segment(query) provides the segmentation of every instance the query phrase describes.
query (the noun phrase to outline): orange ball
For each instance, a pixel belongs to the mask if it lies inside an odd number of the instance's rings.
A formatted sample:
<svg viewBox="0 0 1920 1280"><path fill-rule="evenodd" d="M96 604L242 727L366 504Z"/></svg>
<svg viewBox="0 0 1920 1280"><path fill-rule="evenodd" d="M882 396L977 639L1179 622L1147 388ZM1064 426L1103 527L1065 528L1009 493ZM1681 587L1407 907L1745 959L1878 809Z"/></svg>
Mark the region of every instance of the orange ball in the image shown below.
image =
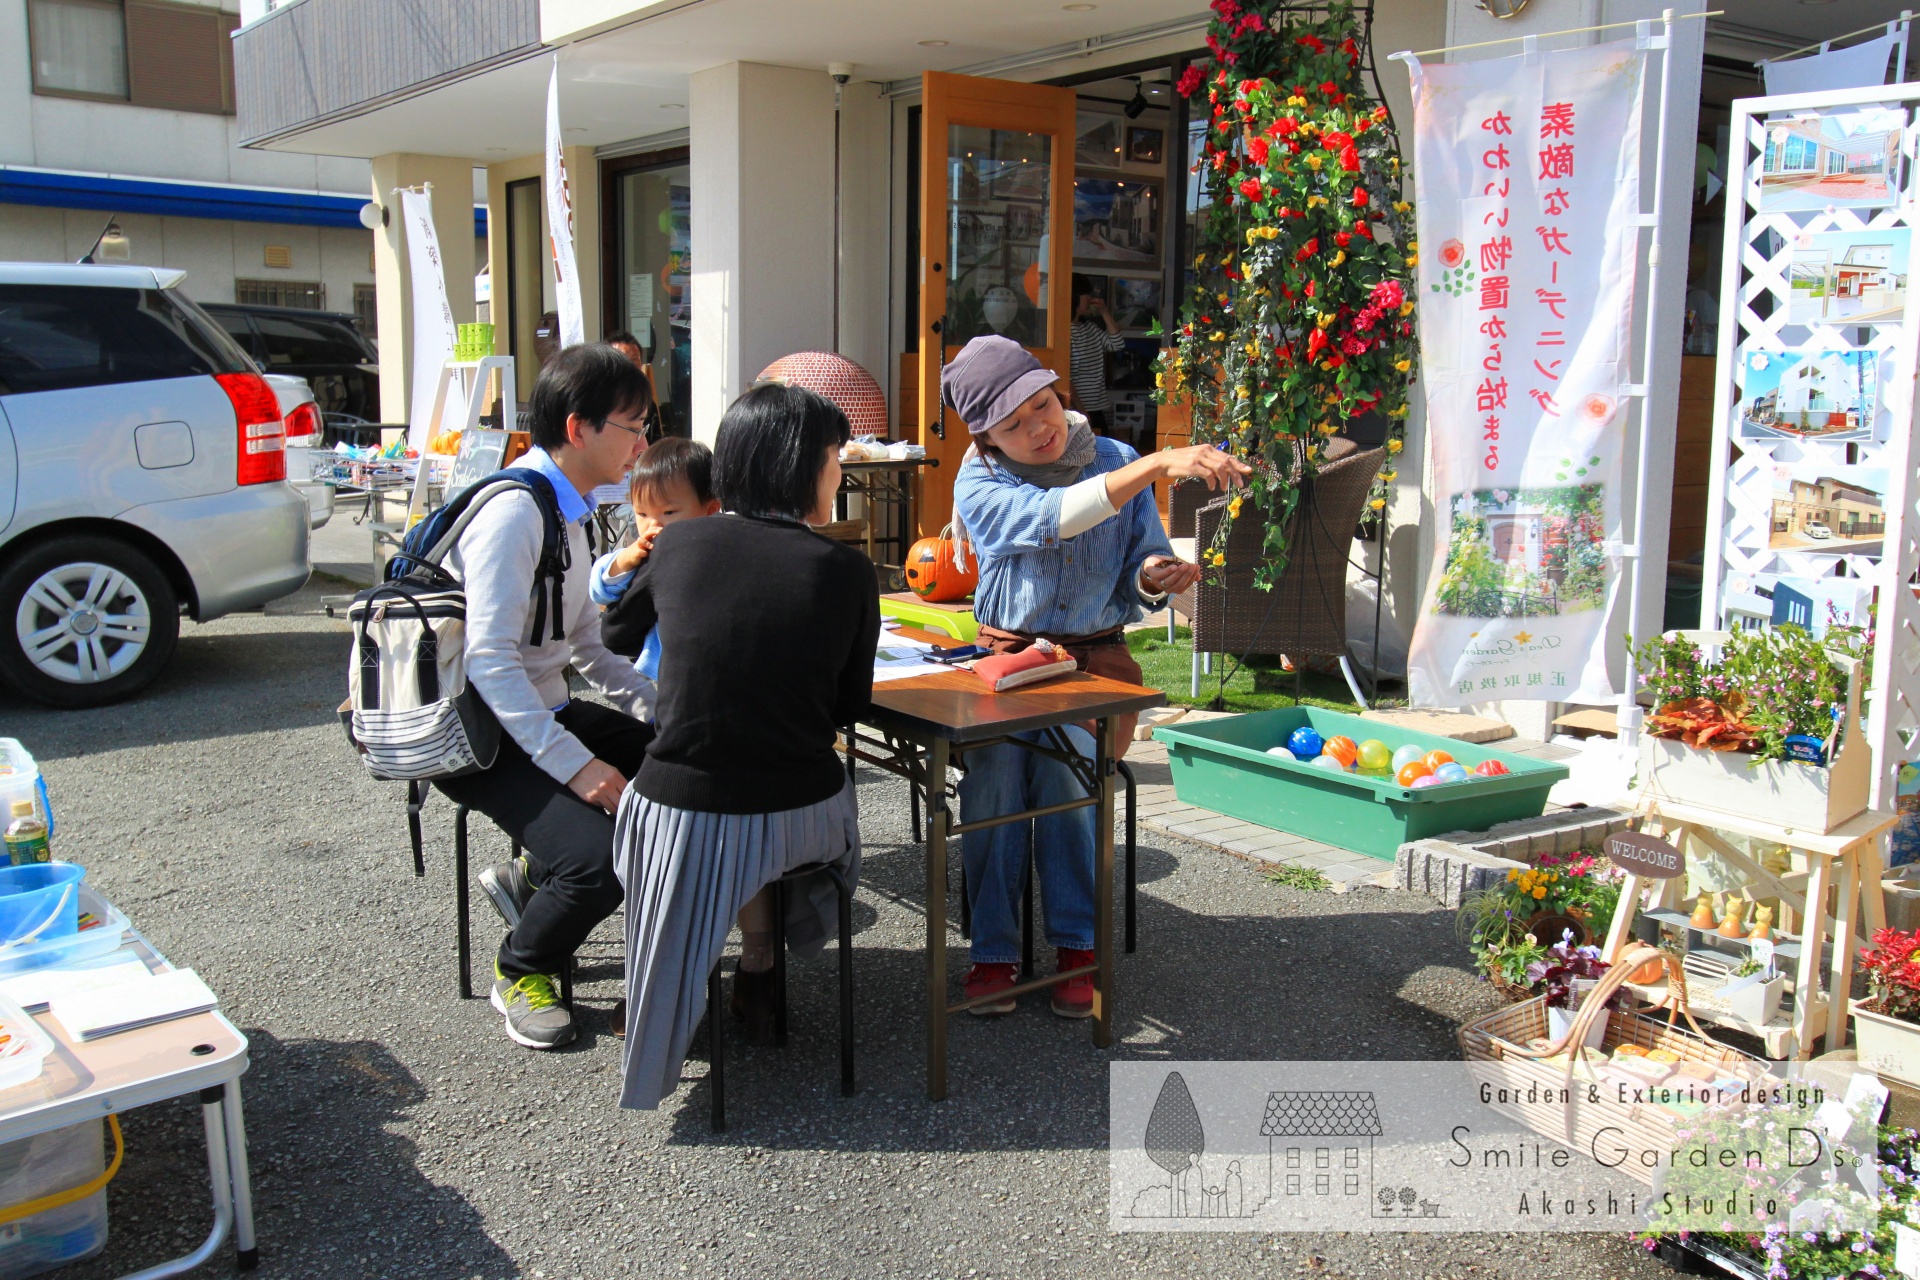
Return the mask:
<svg viewBox="0 0 1920 1280"><path fill-rule="evenodd" d="M1436 749L1425 754L1424 761L1429 771L1437 771L1441 765L1454 762L1454 756L1442 749Z"/></svg>
<svg viewBox="0 0 1920 1280"><path fill-rule="evenodd" d="M1405 787L1410 787L1417 778L1431 776L1434 771L1425 761L1410 761L1399 770L1396 776L1396 780L1399 785Z"/></svg>
<svg viewBox="0 0 1920 1280"><path fill-rule="evenodd" d="M1339 760L1343 767L1353 767L1359 754L1357 744L1348 736L1336 736L1326 740L1321 753L1334 757Z"/></svg>

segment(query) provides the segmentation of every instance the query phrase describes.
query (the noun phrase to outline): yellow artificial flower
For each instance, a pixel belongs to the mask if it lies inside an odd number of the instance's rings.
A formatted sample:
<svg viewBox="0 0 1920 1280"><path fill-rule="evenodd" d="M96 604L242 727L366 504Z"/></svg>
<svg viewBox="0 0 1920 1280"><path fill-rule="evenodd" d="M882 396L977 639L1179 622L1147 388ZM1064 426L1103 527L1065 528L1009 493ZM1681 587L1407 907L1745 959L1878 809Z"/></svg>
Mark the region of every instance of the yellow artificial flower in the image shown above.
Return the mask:
<svg viewBox="0 0 1920 1280"><path fill-rule="evenodd" d="M1223 342L1226 337L1224 332L1216 332L1209 336L1211 342Z"/></svg>
<svg viewBox="0 0 1920 1280"><path fill-rule="evenodd" d="M1404 441L1398 438L1388 439L1386 446L1390 455L1396 454L1402 450L1404 446Z"/></svg>
<svg viewBox="0 0 1920 1280"><path fill-rule="evenodd" d="M1247 386L1242 385L1236 388L1237 397L1241 399L1246 399L1250 398L1250 390Z"/></svg>
<svg viewBox="0 0 1920 1280"><path fill-rule="evenodd" d="M1256 344L1249 342L1244 347L1245 354L1250 357L1254 357L1258 355L1258 348Z"/></svg>
<svg viewBox="0 0 1920 1280"><path fill-rule="evenodd" d="M1532 892L1532 897L1537 900L1543 900L1546 895L1547 891L1545 887L1537 887Z"/></svg>
<svg viewBox="0 0 1920 1280"><path fill-rule="evenodd" d="M1412 314L1415 308L1415 304L1410 300L1404 302L1399 310L1399 314L1404 317Z"/></svg>
<svg viewBox="0 0 1920 1280"><path fill-rule="evenodd" d="M1286 105L1290 106L1303 107L1307 106L1308 104L1306 99L1297 95L1287 97Z"/></svg>
<svg viewBox="0 0 1920 1280"><path fill-rule="evenodd" d="M1405 373L1410 371L1412 362L1408 359L1402 359L1395 362L1394 367L1398 372Z"/></svg>
<svg viewBox="0 0 1920 1280"><path fill-rule="evenodd" d="M1397 201L1392 206L1395 211L1403 214L1409 212L1412 207L1411 202L1401 201Z"/></svg>
<svg viewBox="0 0 1920 1280"><path fill-rule="evenodd" d="M1329 261L1329 268L1336 268L1342 265L1346 259L1346 254L1344 250L1340 250L1336 254L1334 258Z"/></svg>
<svg viewBox="0 0 1920 1280"><path fill-rule="evenodd" d="M1405 260L1405 266L1410 269L1417 267L1418 263L1418 255L1414 253L1409 253Z"/></svg>
<svg viewBox="0 0 1920 1280"><path fill-rule="evenodd" d="M1322 167L1322 161L1318 154L1310 154L1305 158L1305 162L1310 169L1317 171Z"/></svg>
<svg viewBox="0 0 1920 1280"><path fill-rule="evenodd" d="M1394 418L1406 418L1410 412L1410 405L1402 405L1395 409L1388 411L1387 416Z"/></svg>
<svg viewBox="0 0 1920 1280"><path fill-rule="evenodd" d="M1384 483L1392 483L1397 477L1397 470L1388 470L1380 473L1378 478Z"/></svg>
<svg viewBox="0 0 1920 1280"><path fill-rule="evenodd" d="M1335 321L1336 317L1333 313L1323 313L1318 316L1316 323L1317 327L1323 329L1330 328Z"/></svg>
<svg viewBox="0 0 1920 1280"><path fill-rule="evenodd" d="M1379 511L1384 509L1385 501L1377 498L1369 501L1369 506L1372 510Z"/></svg>
<svg viewBox="0 0 1920 1280"><path fill-rule="evenodd" d="M1244 500L1241 496L1236 496L1230 501L1228 510L1230 518L1238 518Z"/></svg>
<svg viewBox="0 0 1920 1280"><path fill-rule="evenodd" d="M1418 248L1418 243L1417 239L1409 240L1407 247L1409 251L1416 251Z"/></svg>
<svg viewBox="0 0 1920 1280"><path fill-rule="evenodd" d="M1310 195L1306 203L1308 210L1327 204L1326 198L1318 195Z"/></svg>

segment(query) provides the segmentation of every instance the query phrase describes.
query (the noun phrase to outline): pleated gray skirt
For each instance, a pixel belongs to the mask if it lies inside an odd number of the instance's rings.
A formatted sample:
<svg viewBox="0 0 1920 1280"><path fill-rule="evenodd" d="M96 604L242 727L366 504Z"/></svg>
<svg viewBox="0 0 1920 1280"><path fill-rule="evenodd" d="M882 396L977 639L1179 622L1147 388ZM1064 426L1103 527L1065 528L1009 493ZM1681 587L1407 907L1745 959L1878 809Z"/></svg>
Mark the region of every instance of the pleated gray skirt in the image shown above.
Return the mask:
<svg viewBox="0 0 1920 1280"><path fill-rule="evenodd" d="M625 891L627 1014L622 1107L652 1110L677 1087L686 1053L705 1007L708 975L719 958L739 910L762 888L796 867L820 863L838 864L850 881L857 879L860 856L857 799L851 780L833 797L807 807L768 814L732 815L687 811L652 802L629 787L616 818L614 865ZM788 948L804 957L817 954L837 931L838 896L825 875L790 887L785 923Z"/></svg>

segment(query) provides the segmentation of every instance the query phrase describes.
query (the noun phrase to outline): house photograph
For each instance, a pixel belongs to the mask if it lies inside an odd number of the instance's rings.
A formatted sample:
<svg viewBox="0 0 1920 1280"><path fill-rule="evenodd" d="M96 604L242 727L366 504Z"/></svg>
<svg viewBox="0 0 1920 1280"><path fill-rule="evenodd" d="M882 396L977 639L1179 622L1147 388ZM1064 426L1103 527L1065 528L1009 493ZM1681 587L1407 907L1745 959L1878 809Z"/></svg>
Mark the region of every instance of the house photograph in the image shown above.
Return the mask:
<svg viewBox="0 0 1920 1280"><path fill-rule="evenodd" d="M1792 254L1788 323L1792 325L1866 325L1899 321L1905 309L1910 231L1905 228L1884 228L1875 230L1815 233L1797 237Z"/></svg>
<svg viewBox="0 0 1920 1280"><path fill-rule="evenodd" d="M1762 212L1814 211L1832 207L1878 207L1890 204L1899 156L1901 121L1899 112L1876 107L1868 110L1786 120L1769 126L1760 179Z"/></svg>
<svg viewBox="0 0 1920 1280"><path fill-rule="evenodd" d="M1877 350L1802 352L1755 352L1744 359L1744 398L1739 429L1740 438L1759 441L1815 438L1837 442L1865 442L1882 438L1884 425L1879 421L1882 366L1890 357Z"/></svg>
<svg viewBox="0 0 1920 1280"><path fill-rule="evenodd" d="M1886 527L1883 499L1888 489L1888 477L1884 467L1831 465L1816 457L1795 464L1775 466L1769 546L1771 550L1879 556Z"/></svg>

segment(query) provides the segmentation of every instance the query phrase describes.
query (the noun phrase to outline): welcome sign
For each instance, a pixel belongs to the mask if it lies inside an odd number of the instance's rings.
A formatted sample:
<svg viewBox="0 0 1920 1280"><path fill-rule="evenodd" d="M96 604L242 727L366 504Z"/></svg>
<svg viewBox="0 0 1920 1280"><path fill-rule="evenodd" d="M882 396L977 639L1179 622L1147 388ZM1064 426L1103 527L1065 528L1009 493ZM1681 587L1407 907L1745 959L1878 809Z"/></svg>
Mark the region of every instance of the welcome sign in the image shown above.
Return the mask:
<svg viewBox="0 0 1920 1280"><path fill-rule="evenodd" d="M1604 632L1620 579L1607 543L1618 540L1640 165L1640 100L1646 55L1628 43L1432 67L1412 61L1419 258L1419 318L1438 534L1408 663L1413 704L1449 706L1498 699L1603 702L1615 696L1606 670Z"/></svg>

